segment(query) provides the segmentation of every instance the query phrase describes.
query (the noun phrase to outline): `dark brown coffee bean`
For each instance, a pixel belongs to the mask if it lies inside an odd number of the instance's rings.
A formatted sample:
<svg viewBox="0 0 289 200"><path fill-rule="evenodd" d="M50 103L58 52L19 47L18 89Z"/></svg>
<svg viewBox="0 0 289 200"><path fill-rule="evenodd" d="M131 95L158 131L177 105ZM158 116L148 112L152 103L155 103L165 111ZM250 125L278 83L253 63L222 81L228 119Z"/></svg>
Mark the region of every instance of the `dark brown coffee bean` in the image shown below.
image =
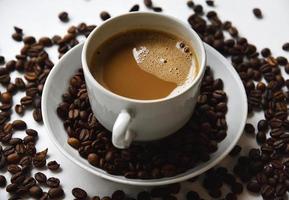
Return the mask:
<svg viewBox="0 0 289 200"><path fill-rule="evenodd" d="M94 153L90 153L88 156L88 158L87 158L89 163L94 166L98 166L99 162L99 156L98 155Z"/></svg>
<svg viewBox="0 0 289 200"><path fill-rule="evenodd" d="M268 131L268 124L267 120L260 120L258 123L257 128L258 126L258 131L263 131L264 132Z"/></svg>
<svg viewBox="0 0 289 200"><path fill-rule="evenodd" d="M21 105L17 104L16 106L15 104L15 112L20 115L23 115L25 111L25 107Z"/></svg>
<svg viewBox="0 0 289 200"><path fill-rule="evenodd" d="M51 161L47 163L48 170L49 168L51 171L55 171L59 169L60 165L61 164L59 164L55 161Z"/></svg>
<svg viewBox="0 0 289 200"><path fill-rule="evenodd" d="M33 186L29 189L29 193L32 197L37 198L38 198L42 197L43 193L43 189L42 191L41 187L37 186Z"/></svg>
<svg viewBox="0 0 289 200"><path fill-rule="evenodd" d="M25 177L22 173L23 172L19 172L17 173L12 175L11 179L11 183L16 184L20 184L24 181Z"/></svg>
<svg viewBox="0 0 289 200"><path fill-rule="evenodd" d="M72 138L68 138L68 141L67 141L69 145L76 149L78 149L80 145L80 143L78 139L74 138L70 137Z"/></svg>
<svg viewBox="0 0 289 200"><path fill-rule="evenodd" d="M51 199L55 199L60 198L64 195L64 192L62 188L60 187L56 187L58 188L50 188L48 192L48 194Z"/></svg>
<svg viewBox="0 0 289 200"><path fill-rule="evenodd" d="M27 36L23 38L23 39L24 44L32 45L32 44L36 43L36 39L32 36Z"/></svg>
<svg viewBox="0 0 289 200"><path fill-rule="evenodd" d="M263 18L262 11L258 8L254 8L253 11L253 15L254 13L255 17L260 19Z"/></svg>
<svg viewBox="0 0 289 200"><path fill-rule="evenodd" d="M259 131L256 136L256 139L257 143L262 144L266 141L266 134L264 133L265 132Z"/></svg>
<svg viewBox="0 0 289 200"><path fill-rule="evenodd" d="M232 151L228 154L233 157L238 155L241 151L242 148L238 145L237 145L231 150Z"/></svg>
<svg viewBox="0 0 289 200"><path fill-rule="evenodd" d="M267 198L272 198L274 195L274 188L268 185L265 185L261 187L261 194L263 197L264 198L269 199Z"/></svg>
<svg viewBox="0 0 289 200"><path fill-rule="evenodd" d="M134 12L139 11L139 6L140 5L136 4L133 6L132 7L129 11L130 12Z"/></svg>
<svg viewBox="0 0 289 200"><path fill-rule="evenodd" d="M214 6L214 1L212 0L206 0L206 4L209 6Z"/></svg>
<svg viewBox="0 0 289 200"><path fill-rule="evenodd" d="M19 130L25 130L27 127L26 122L25 122L22 120L14 120L12 124L14 129Z"/></svg>
<svg viewBox="0 0 289 200"><path fill-rule="evenodd" d="M288 60L284 57L282 56L278 56L276 59L279 65L284 65L284 66L288 64Z"/></svg>
<svg viewBox="0 0 289 200"><path fill-rule="evenodd" d="M78 188L73 188L72 191L73 196L78 199L83 200L85 200L87 198L87 194L86 191L82 190L84 189Z"/></svg>
<svg viewBox="0 0 289 200"><path fill-rule="evenodd" d="M160 7L154 7L152 8L154 12L162 12L162 8Z"/></svg>
<svg viewBox="0 0 289 200"><path fill-rule="evenodd" d="M12 100L12 94L8 92L5 92L1 93L1 99L2 103L10 103Z"/></svg>
<svg viewBox="0 0 289 200"><path fill-rule="evenodd" d="M148 8L152 8L153 5L152 0L144 0L144 5Z"/></svg>
<svg viewBox="0 0 289 200"><path fill-rule="evenodd" d="M6 186L7 182L5 177L6 176L0 175L0 186L1 188Z"/></svg>
<svg viewBox="0 0 289 200"><path fill-rule="evenodd" d="M42 114L41 109L37 108L33 110L33 117L36 122L42 122L43 118L42 120Z"/></svg>
<svg viewBox="0 0 289 200"><path fill-rule="evenodd" d="M198 5L195 5L193 9L194 9L195 13L200 14L204 13L203 12L203 7L201 5L197 4Z"/></svg>
<svg viewBox="0 0 289 200"><path fill-rule="evenodd" d="M105 11L102 11L100 14L100 18L104 21L110 18L111 17L109 13Z"/></svg>
<svg viewBox="0 0 289 200"><path fill-rule="evenodd" d="M289 51L289 42L285 43L284 43L282 47L283 50L285 51Z"/></svg>
<svg viewBox="0 0 289 200"><path fill-rule="evenodd" d="M261 55L265 58L266 58L270 56L271 56L271 50L269 48L265 48L261 50Z"/></svg>
<svg viewBox="0 0 289 200"><path fill-rule="evenodd" d="M12 184L14 183L7 185L6 190L8 193L15 193L18 188L17 184Z"/></svg>
<svg viewBox="0 0 289 200"><path fill-rule="evenodd" d="M52 40L48 37L43 37L39 39L38 43L44 46L48 47L52 46Z"/></svg>
<svg viewBox="0 0 289 200"><path fill-rule="evenodd" d="M9 164L11 165L8 165L7 170L9 172L12 174L17 174L15 173L21 172L21 168L17 165L13 164Z"/></svg>
<svg viewBox="0 0 289 200"><path fill-rule="evenodd" d="M63 11L64 12L59 13L58 17L60 20L60 21L64 22L68 22L69 21L69 17L67 12Z"/></svg>
<svg viewBox="0 0 289 200"><path fill-rule="evenodd" d="M20 160L20 156L16 153L12 153L8 155L7 158L7 162L11 164L15 164L16 163Z"/></svg>
<svg viewBox="0 0 289 200"><path fill-rule="evenodd" d="M245 126L245 129L244 129L246 133L250 134L254 134L255 133L255 129L253 125L249 123L248 122Z"/></svg>
<svg viewBox="0 0 289 200"><path fill-rule="evenodd" d="M46 149L42 151L35 154L35 156L33 158L33 165L38 168L44 167L46 164L46 158L48 150L49 149Z"/></svg>
<svg viewBox="0 0 289 200"><path fill-rule="evenodd" d="M20 28L16 26L13 27L16 33L23 34L23 30Z"/></svg>
<svg viewBox="0 0 289 200"><path fill-rule="evenodd" d="M14 40L20 42L18 41L22 41L22 34L15 32L17 33L13 33L12 36L12 37Z"/></svg>
<svg viewBox="0 0 289 200"><path fill-rule="evenodd" d="M186 199L189 200L201 200L201 199L198 193L194 191L189 191L186 195Z"/></svg>
<svg viewBox="0 0 289 200"><path fill-rule="evenodd" d="M55 188L59 186L60 182L60 180L59 179L54 177L51 177L47 179L46 183L48 187Z"/></svg>
<svg viewBox="0 0 289 200"><path fill-rule="evenodd" d="M5 63L5 57L0 55L0 65L4 65Z"/></svg>
<svg viewBox="0 0 289 200"><path fill-rule="evenodd" d="M126 196L125 193L121 190L117 190L113 192L111 197L112 199L113 200L124 200Z"/></svg>
<svg viewBox="0 0 289 200"><path fill-rule="evenodd" d="M39 182L37 183L44 184L45 184L47 180L47 179L46 175L41 172L38 172L34 175L35 179Z"/></svg>
<svg viewBox="0 0 289 200"><path fill-rule="evenodd" d="M28 106L32 104L33 100L33 98L29 96L24 96L26 97L21 98L20 103L21 101L21 105Z"/></svg>

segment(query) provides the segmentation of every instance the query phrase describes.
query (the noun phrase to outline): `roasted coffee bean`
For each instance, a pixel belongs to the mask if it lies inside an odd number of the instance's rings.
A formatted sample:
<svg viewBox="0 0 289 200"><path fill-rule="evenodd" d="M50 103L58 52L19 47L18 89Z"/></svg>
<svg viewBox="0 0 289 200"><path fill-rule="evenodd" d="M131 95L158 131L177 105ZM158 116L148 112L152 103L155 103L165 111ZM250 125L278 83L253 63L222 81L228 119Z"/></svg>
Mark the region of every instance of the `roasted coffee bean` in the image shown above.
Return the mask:
<svg viewBox="0 0 289 200"><path fill-rule="evenodd" d="M151 8L153 5L152 0L144 0L144 4L147 8Z"/></svg>
<svg viewBox="0 0 289 200"><path fill-rule="evenodd" d="M17 104L16 106L15 104L15 112L20 115L23 115L25 111L25 107L22 105Z"/></svg>
<svg viewBox="0 0 289 200"><path fill-rule="evenodd" d="M4 65L5 63L5 57L0 55L0 65Z"/></svg>
<svg viewBox="0 0 289 200"><path fill-rule="evenodd" d="M266 120L260 120L258 123L257 128L258 126L258 131L260 131L264 132L268 131L268 121Z"/></svg>
<svg viewBox="0 0 289 200"><path fill-rule="evenodd" d="M46 183L48 187L55 188L59 186L60 182L60 180L59 179L54 177L51 177L47 179Z"/></svg>
<svg viewBox="0 0 289 200"><path fill-rule="evenodd" d="M100 14L100 18L104 21L112 17L110 15L108 12L104 11L103 10Z"/></svg>
<svg viewBox="0 0 289 200"><path fill-rule="evenodd" d="M14 183L7 185L6 190L8 193L15 193L18 188L17 184L12 184Z"/></svg>
<svg viewBox="0 0 289 200"><path fill-rule="evenodd" d="M289 43L287 42L288 43L284 43L282 47L283 50L285 51L289 51Z"/></svg>
<svg viewBox="0 0 289 200"><path fill-rule="evenodd" d="M68 138L68 141L67 141L69 145L76 149L78 149L78 148L80 145L80 143L78 139L72 137Z"/></svg>
<svg viewBox="0 0 289 200"><path fill-rule="evenodd" d="M46 149L42 151L35 154L35 156L33 158L33 165L38 168L44 167L46 164L46 158L48 149Z"/></svg>
<svg viewBox="0 0 289 200"><path fill-rule="evenodd" d="M99 156L98 155L94 153L90 153L88 156L88 158L87 158L89 163L94 166L98 166L99 162Z"/></svg>
<svg viewBox="0 0 289 200"><path fill-rule="evenodd" d="M134 12L139 11L139 6L140 5L136 4L128 11L130 12Z"/></svg>
<svg viewBox="0 0 289 200"><path fill-rule="evenodd" d="M72 191L73 196L78 199L83 200L85 200L87 198L87 194L86 191L82 190L84 189L78 188L73 188Z"/></svg>
<svg viewBox="0 0 289 200"><path fill-rule="evenodd" d="M259 131L256 136L256 139L259 144L263 144L266 140L266 134L264 132L260 131Z"/></svg>
<svg viewBox="0 0 289 200"><path fill-rule="evenodd" d="M284 57L282 56L278 56L276 59L279 65L283 65L284 66L288 64L288 60Z"/></svg>
<svg viewBox="0 0 289 200"><path fill-rule="evenodd" d="M247 189L251 192L255 193L259 193L260 191L260 184L255 180L251 180L247 185Z"/></svg>
<svg viewBox="0 0 289 200"><path fill-rule="evenodd" d="M206 4L209 6L214 6L214 1L212 0L206 0Z"/></svg>
<svg viewBox="0 0 289 200"><path fill-rule="evenodd" d="M198 193L194 191L189 191L186 195L186 199L189 200L201 200L201 199Z"/></svg>
<svg viewBox="0 0 289 200"><path fill-rule="evenodd" d="M32 36L25 36L23 39L24 44L32 45L32 44L36 43L36 39Z"/></svg>
<svg viewBox="0 0 289 200"><path fill-rule="evenodd" d="M33 110L33 117L36 122L42 122L42 114L41 109L37 108Z"/></svg>
<svg viewBox="0 0 289 200"><path fill-rule="evenodd" d="M113 200L124 200L126 196L125 193L121 190L117 190L113 192L111 197L112 199Z"/></svg>
<svg viewBox="0 0 289 200"><path fill-rule="evenodd" d="M37 198L38 198L42 197L43 193L42 189L40 188L42 187L37 186L33 186L29 189L29 193L32 197Z"/></svg>
<svg viewBox="0 0 289 200"><path fill-rule="evenodd" d="M5 187L7 182L5 176L1 175L0 176L0 187Z"/></svg>
<svg viewBox="0 0 289 200"><path fill-rule="evenodd" d="M253 15L254 13L255 17L260 19L263 18L262 11L258 8L254 8L253 11Z"/></svg>
<svg viewBox="0 0 289 200"><path fill-rule="evenodd" d="M51 161L47 163L47 166L51 171L55 171L59 169L60 165L61 164L59 164L55 161Z"/></svg>
<svg viewBox="0 0 289 200"><path fill-rule="evenodd" d="M10 103L12 100L12 94L9 92L5 92L1 93L1 99L2 103Z"/></svg>
<svg viewBox="0 0 289 200"><path fill-rule="evenodd" d="M50 188L48 192L48 196L52 199L54 199L61 198L64 194L64 192L62 188L61 187L57 187L55 188Z"/></svg>
<svg viewBox="0 0 289 200"><path fill-rule="evenodd" d="M17 165L13 164L9 164L11 165L8 165L7 170L9 172L12 174L17 174L15 173L21 172L21 168Z"/></svg>
<svg viewBox="0 0 289 200"><path fill-rule="evenodd" d="M153 11L158 12L162 12L162 8L160 7L153 7L153 9L152 7ZM184 51L187 52L189 51Z"/></svg>
<svg viewBox="0 0 289 200"><path fill-rule="evenodd" d="M193 9L194 9L194 11L198 14L202 14L203 12L203 7L201 5L197 4L198 5L195 5Z"/></svg>
<svg viewBox="0 0 289 200"><path fill-rule="evenodd" d="M18 41L22 41L22 34L16 32L12 34L12 37L14 40L20 42Z"/></svg>
<svg viewBox="0 0 289 200"><path fill-rule="evenodd" d="M265 185L261 187L261 195L264 197L262 198L268 199L273 197L274 195L274 188L268 185Z"/></svg>
<svg viewBox="0 0 289 200"><path fill-rule="evenodd" d="M60 20L60 21L64 22L68 22L69 21L69 17L67 12L63 11L64 12L59 13L58 17Z"/></svg>
<svg viewBox="0 0 289 200"><path fill-rule="evenodd" d="M21 98L20 103L21 101L21 105L28 106L32 104L33 100L33 98L29 96L24 96L26 97Z"/></svg>
<svg viewBox="0 0 289 200"><path fill-rule="evenodd" d="M245 129L244 129L246 133L250 134L254 134L255 133L255 129L253 125L249 123L248 122L245 126Z"/></svg>
<svg viewBox="0 0 289 200"><path fill-rule="evenodd" d="M14 120L12 124L13 128L17 130L25 130L27 127L26 122L25 122L22 120Z"/></svg>
<svg viewBox="0 0 289 200"><path fill-rule="evenodd" d="M187 6L190 8L193 8L195 4L194 3L192 0L188 0L187 2Z"/></svg>
<svg viewBox="0 0 289 200"><path fill-rule="evenodd" d="M17 173L12 175L11 179L11 183L18 184L20 184L24 181L25 177L22 173L23 172L19 172Z"/></svg>
<svg viewBox="0 0 289 200"><path fill-rule="evenodd" d="M238 145L237 145L231 150L232 151L228 154L233 157L238 155L241 151L242 148Z"/></svg>
<svg viewBox="0 0 289 200"><path fill-rule="evenodd" d="M41 172L38 172L34 175L35 179L39 182L37 183L44 184L45 184L47 180L47 179L46 175Z"/></svg>

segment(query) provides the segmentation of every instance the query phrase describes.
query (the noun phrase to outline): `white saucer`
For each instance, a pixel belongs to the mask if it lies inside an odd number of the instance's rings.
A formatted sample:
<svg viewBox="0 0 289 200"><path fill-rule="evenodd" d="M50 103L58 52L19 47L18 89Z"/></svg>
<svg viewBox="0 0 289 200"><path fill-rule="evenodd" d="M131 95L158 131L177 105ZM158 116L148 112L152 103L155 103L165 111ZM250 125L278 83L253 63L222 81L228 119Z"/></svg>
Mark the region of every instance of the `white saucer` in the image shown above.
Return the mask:
<svg viewBox="0 0 289 200"><path fill-rule="evenodd" d="M196 167L184 173L178 175L174 177L150 180L128 179L121 176L117 176L111 175L100 169L91 166L86 160L79 156L78 152L67 144L67 134L63 127L63 123L58 117L56 113L56 109L61 101L62 101L61 96L67 89L69 80L73 75L81 66L81 53L83 44L79 44L64 55L58 63L52 70L47 78L42 97L42 111L44 123L48 131L49 136L58 149L69 159L84 169L98 176L112 181L131 185L148 186L152 186L170 184L183 181L201 174L217 164L228 154L235 145L239 139L245 126L247 115L247 100L245 91L242 83L237 73L225 58L210 46L205 44L205 47L207 55L207 65L210 66L215 78L222 78L224 85L224 89L228 97L228 112L226 116L228 126L227 137L220 143L217 152L211 155L211 159L205 163L201 163Z"/></svg>

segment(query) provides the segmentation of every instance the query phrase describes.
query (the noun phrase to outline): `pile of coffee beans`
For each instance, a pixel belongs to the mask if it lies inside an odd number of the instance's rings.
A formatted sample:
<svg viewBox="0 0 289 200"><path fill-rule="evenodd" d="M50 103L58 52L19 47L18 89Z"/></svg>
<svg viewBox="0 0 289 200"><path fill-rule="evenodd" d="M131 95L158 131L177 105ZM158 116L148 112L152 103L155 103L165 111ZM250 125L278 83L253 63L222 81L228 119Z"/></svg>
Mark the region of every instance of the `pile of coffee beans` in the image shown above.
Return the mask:
<svg viewBox="0 0 289 200"><path fill-rule="evenodd" d="M190 121L178 132L164 139L158 141L132 144L130 148L123 150L115 148L112 144L111 139L111 133L102 126L97 120L93 114L90 106L83 73L80 69L70 80L67 92L63 94L63 100L57 109L57 114L63 121L65 129L68 135L68 144L77 149L80 155L87 160L92 165L100 168L111 174L118 175L122 175L128 178L151 179L174 176L194 167L200 162L207 162L210 158L210 154L214 153L218 148L218 143L226 137L227 126L225 117L227 110L227 98L223 88L223 83L221 79L214 79L211 70L207 67L204 78L201 85L201 90L194 113ZM167 149L168 145L171 149Z"/></svg>
<svg viewBox="0 0 289 200"><path fill-rule="evenodd" d="M246 184L249 191L255 194L262 195L264 199L284 199L289 188L288 159L289 142L288 131L289 127L288 122L287 104L289 103L289 81L282 76L281 71L289 72L289 64L285 57L273 57L269 48L265 48L258 52L255 46L251 44L244 38L239 36L237 28L229 21L221 21L218 17L216 12L212 11L205 13L202 6L190 0L186 4L195 12L188 19L189 24L197 31L201 38L231 60L234 67L242 80L247 93L250 113L264 111L264 118L255 127L251 124L246 124L245 133L250 137L255 136L256 140L260 146L250 150L248 154L239 156L241 150L241 146L236 146L230 155L237 156L237 162L233 170L234 176L222 167L210 171L204 175L203 185L212 199L216 197L228 200L235 200L243 188L237 181L236 177ZM76 36L81 35L87 36L95 26L90 26L82 23L77 26L71 26L65 36L44 37L38 40L32 36L25 36L22 29L18 27L14 27L15 32L11 36L16 41L25 43L15 60L5 61L4 57L0 55L0 65L7 64L0 68L0 84L5 87L7 91L1 91L0 120L0 169L9 172L12 176L10 182L6 180L5 176L0 175L0 188L6 186L6 191L11 194L10 199L20 199L28 197L33 197L37 199L51 199L63 197L64 192L61 187L60 180L54 177L47 178L45 174L38 172L31 176L31 168L42 168L46 166L51 170L59 170L59 164L53 160L46 164L47 150L37 151L35 146L38 136L37 131L32 129L22 120L10 121L11 111L13 104L13 97L18 91L25 90L27 95L13 108L21 117L27 109L34 109L33 116L36 121L41 122L41 94L45 80L53 65L45 49L53 45L58 45L59 58L72 47L78 43ZM113 192L111 196L101 197L96 196L89 198L94 200L127 199L147 200L157 197L164 199L177 199L174 195L179 192L180 184L157 188L149 192L141 192L133 199L120 190ZM88 199L88 195L83 189L73 188L72 193L76 199ZM186 200L198 200L202 199L196 191L189 191L186 196ZM155 7L151 0L144 0L144 5L154 11L162 11L161 7ZM24 73L24 81L21 76L11 81L10 74L15 70ZM224 183L230 186L230 192L225 195L220 195L220 188ZM77 140L70 139L69 143L75 148L79 148L83 143ZM12 135L16 130L25 131L25 137L17 138ZM98 163L100 158L92 154L89 159L93 164ZM69 21L68 13L61 13L62 22ZM70 116L84 117L83 113L72 112ZM263 12L253 11L255 16L261 18ZM288 52L289 46L286 42L281 48ZM97 124L96 120L90 116L90 125ZM139 6L133 6L130 11L139 11ZM43 185L51 188L46 192L41 189ZM229 38L224 36L225 31L230 34ZM215 3L207 1L207 5L211 6ZM215 183L214 187L210 182Z"/></svg>

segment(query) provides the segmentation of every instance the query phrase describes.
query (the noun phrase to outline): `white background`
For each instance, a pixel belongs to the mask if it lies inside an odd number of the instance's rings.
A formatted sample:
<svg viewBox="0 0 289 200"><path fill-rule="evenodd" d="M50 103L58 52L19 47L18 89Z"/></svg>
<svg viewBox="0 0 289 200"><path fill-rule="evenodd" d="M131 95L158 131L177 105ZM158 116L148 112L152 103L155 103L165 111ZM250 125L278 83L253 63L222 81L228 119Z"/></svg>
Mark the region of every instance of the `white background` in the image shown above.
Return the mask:
<svg viewBox="0 0 289 200"><path fill-rule="evenodd" d="M24 33L28 35L33 35L37 37L44 36L52 36L55 34L64 35L67 28L71 25L76 25L81 22L85 22L89 24L101 24L99 16L100 11L106 10L113 16L127 12L135 3L139 3L142 10L146 10L143 5L141 0L24 0L0 0L0 55L4 55L7 60L12 59L19 51L21 47L20 43L15 42L11 39L11 35L14 31L12 26L16 25L24 29ZM217 11L221 19L232 21L235 26L238 27L240 34L256 45L259 50L265 47L270 47L274 55L279 55L288 56L289 54L282 50L282 44L289 41L289 28L288 24L289 16L289 0L215 0L216 5L213 9ZM122 189L132 195L145 188L130 187L123 185L111 183L100 179L83 170L67 159L54 147L48 138L45 127L41 126L34 122L30 112L26 112L25 119L29 123L29 128L36 128L39 132L38 150L49 147L49 156L48 160L56 160L61 163L62 171L55 174L45 171L48 176L52 175L60 178L66 194L65 199L74 199L71 195L71 189L74 187L81 187L86 189L90 195L100 194L101 196L108 195L115 189ZM186 5L186 0L154 0L155 5L159 5L163 8L164 12L185 21L192 12ZM183 183L183 194L190 189L198 191L204 199L210 199L201 188L198 183ZM70 16L70 22L65 24L60 22L57 17L58 13L62 11L67 11ZM252 13L253 7L259 7L263 12L264 18L261 20L255 18ZM243 146L248 147L256 144L250 139L242 137L240 142ZM249 195L245 189L241 199L260 199L262 198ZM53 62L57 60L56 48L52 48L49 52ZM222 163L230 168L234 160L228 157ZM0 200L8 199L7 193L2 189L0 189ZM256 123L261 114L256 114L250 118L251 122ZM23 94L19 93L13 100L17 103ZM204 0L195 0L196 3L201 3L205 5ZM13 118L17 118L17 114L13 114ZM24 133L16 133L20 137ZM206 11L211 9L205 6ZM10 178L6 172L5 177ZM179 199L185 199L181 195ZM18 74L13 74L14 78ZM0 174L5 173L0 170ZM243 153L247 151L243 149Z"/></svg>

